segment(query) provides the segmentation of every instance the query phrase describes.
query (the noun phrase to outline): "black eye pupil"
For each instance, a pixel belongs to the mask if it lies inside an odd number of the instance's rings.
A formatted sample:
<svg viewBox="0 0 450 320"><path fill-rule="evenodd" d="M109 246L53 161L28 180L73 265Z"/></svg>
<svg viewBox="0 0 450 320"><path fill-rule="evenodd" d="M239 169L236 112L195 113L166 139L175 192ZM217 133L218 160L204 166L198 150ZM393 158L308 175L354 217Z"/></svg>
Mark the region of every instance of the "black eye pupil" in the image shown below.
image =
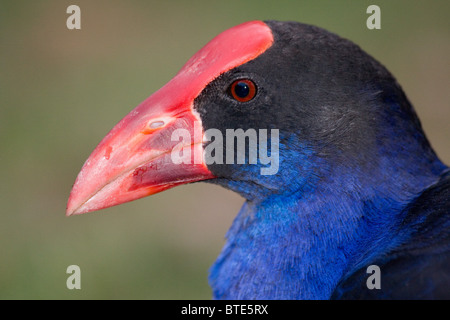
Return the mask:
<svg viewBox="0 0 450 320"><path fill-rule="evenodd" d="M248 96L250 92L250 89L248 85L244 82L239 82L235 85L234 90L236 95L241 98L244 98Z"/></svg>

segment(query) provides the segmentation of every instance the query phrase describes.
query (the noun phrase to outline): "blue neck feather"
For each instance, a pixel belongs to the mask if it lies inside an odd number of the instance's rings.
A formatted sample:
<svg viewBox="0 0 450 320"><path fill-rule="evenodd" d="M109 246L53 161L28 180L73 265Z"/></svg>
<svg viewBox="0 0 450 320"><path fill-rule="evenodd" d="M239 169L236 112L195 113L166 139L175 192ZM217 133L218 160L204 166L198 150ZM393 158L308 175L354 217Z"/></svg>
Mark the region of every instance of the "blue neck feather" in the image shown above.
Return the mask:
<svg viewBox="0 0 450 320"><path fill-rule="evenodd" d="M376 161L365 161L363 165L355 166L356 158L348 161L313 157L307 146L291 148L296 139L289 139L280 144L280 154L284 154L280 162L280 172L277 176L261 177L250 183L246 182L254 172L245 177L245 172L240 171L241 180L220 180L216 182L243 195L247 199L227 234L227 243L210 271L210 281L215 299L329 299L339 281L406 240L409 234L407 229L401 227L403 210L410 201L419 195L422 190L436 181L439 174L445 167L432 152L429 158L421 156L403 159L396 154L381 152ZM246 170L260 170L245 166Z"/></svg>

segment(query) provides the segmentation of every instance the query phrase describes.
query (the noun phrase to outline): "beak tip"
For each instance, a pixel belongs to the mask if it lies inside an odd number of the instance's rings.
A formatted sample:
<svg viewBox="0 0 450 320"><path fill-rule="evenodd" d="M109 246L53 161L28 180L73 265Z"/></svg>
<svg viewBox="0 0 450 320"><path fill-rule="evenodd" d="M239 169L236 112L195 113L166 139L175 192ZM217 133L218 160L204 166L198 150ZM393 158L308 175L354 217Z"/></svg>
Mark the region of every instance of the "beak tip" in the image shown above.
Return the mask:
<svg viewBox="0 0 450 320"><path fill-rule="evenodd" d="M68 217L72 216L77 214L77 210L73 209L71 209L67 208L66 211L65 215Z"/></svg>
<svg viewBox="0 0 450 320"><path fill-rule="evenodd" d="M94 210L83 210L83 207L80 207L76 209L66 209L66 214L64 214L68 217L76 215L80 215Z"/></svg>
<svg viewBox="0 0 450 320"><path fill-rule="evenodd" d="M73 215L76 215L77 214L77 210L72 208L69 207L71 206L67 206L65 214L68 218L69 217Z"/></svg>
<svg viewBox="0 0 450 320"><path fill-rule="evenodd" d="M66 210L65 215L68 217L75 215L79 215L87 212L90 210L86 210L84 205L82 203L81 207L79 204L78 206L75 204L74 203L70 197L66 208Z"/></svg>

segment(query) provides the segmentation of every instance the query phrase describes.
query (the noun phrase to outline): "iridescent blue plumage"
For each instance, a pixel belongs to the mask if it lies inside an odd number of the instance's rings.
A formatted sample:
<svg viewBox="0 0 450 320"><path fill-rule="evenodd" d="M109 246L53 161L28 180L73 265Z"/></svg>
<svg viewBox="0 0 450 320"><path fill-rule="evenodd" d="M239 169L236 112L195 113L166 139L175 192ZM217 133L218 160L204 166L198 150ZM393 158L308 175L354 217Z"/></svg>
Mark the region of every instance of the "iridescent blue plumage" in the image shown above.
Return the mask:
<svg viewBox="0 0 450 320"><path fill-rule="evenodd" d="M356 172L342 164L334 168L339 174L329 175L322 179L308 180L305 186L297 190L285 188L286 192L247 201L239 213L227 235L227 244L212 269L210 279L215 298L226 299L328 299L333 296L338 298L344 281L359 269L363 270L357 292L352 292L354 298L371 294L376 296L385 294L386 281L391 275L381 266L383 278L383 290L375 292L368 289L364 284L368 276L365 272L367 266L387 261L394 257L391 252L395 252L415 239L413 223L421 224L420 218L426 219L426 215L416 217L409 223L405 222L411 214L411 205L426 187L437 182L438 176L431 173L408 181L381 183L376 175ZM318 177L322 175L321 170L327 171L328 164L321 163L321 168L316 168ZM441 211L441 219L447 223L447 228L439 232L448 234L448 218ZM299 176L282 166L282 170L291 178ZM228 188L239 191L233 182ZM438 161L436 167L444 168ZM399 284L396 289L404 288ZM448 243L442 245L448 249Z"/></svg>

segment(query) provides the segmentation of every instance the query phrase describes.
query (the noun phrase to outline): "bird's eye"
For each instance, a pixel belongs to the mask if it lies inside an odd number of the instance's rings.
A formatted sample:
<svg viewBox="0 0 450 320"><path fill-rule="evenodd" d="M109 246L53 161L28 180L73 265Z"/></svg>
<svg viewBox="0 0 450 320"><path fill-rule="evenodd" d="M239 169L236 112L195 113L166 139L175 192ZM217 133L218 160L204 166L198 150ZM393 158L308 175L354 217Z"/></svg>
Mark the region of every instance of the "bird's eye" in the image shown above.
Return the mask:
<svg viewBox="0 0 450 320"><path fill-rule="evenodd" d="M236 100L240 102L245 102L249 101L255 97L256 93L256 86L254 82L250 80L246 79L240 79L242 80L237 80L232 83L229 90L232 97Z"/></svg>

